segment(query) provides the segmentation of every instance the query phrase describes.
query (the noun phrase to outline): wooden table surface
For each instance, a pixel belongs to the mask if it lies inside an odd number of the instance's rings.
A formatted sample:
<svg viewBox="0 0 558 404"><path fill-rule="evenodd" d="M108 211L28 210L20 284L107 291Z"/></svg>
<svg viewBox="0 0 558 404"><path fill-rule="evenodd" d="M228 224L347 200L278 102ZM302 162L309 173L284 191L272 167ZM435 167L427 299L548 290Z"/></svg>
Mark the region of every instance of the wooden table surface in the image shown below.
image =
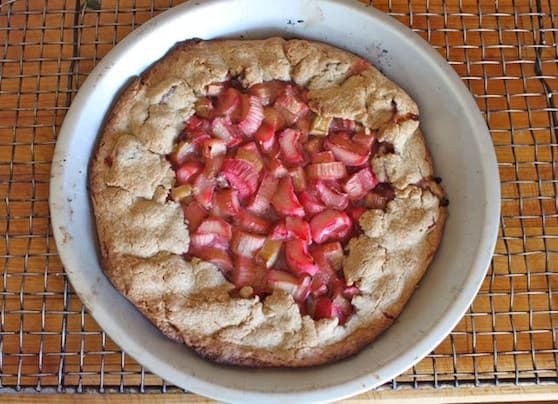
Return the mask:
<svg viewBox="0 0 558 404"><path fill-rule="evenodd" d="M557 127L555 99L558 95L558 4L554 1L494 1L384 0L372 4L387 12L428 40L450 63L470 89L487 120L499 162L502 197L500 235L490 268L477 299L452 333L430 355L389 384L352 400L381 399L385 401L410 398L450 402L558 398L558 292ZM67 281L52 238L48 207L48 187L50 164L59 127L76 91L100 58L135 27L181 1L165 0L102 0L97 11L94 0L0 0L0 218L2 282L0 289L0 391L46 392L178 392L141 367L110 340L88 314ZM164 400L203 400L195 395L165 395ZM43 396L19 396L18 401L44 400ZM86 396L66 396L63 400L91 400ZM108 401L123 401L118 395L101 398ZM146 397L133 395L132 401L143 401Z"/></svg>

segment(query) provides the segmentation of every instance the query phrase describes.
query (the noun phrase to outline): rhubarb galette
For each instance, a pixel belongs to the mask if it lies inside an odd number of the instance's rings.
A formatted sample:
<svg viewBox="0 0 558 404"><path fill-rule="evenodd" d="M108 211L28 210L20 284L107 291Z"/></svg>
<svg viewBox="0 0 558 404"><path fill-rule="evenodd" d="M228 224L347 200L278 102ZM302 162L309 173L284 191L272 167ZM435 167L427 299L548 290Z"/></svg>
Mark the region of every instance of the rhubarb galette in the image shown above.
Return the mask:
<svg viewBox="0 0 558 404"><path fill-rule="evenodd" d="M406 93L362 58L327 45L309 41L272 38L265 40L193 40L179 44L126 89L116 101L91 164L91 192L97 224L103 268L114 285L166 335L193 348L198 354L218 362L249 366L309 366L331 362L356 353L372 341L395 320L412 293L437 250L446 216L446 199L432 172L431 161L420 130L418 108Z"/></svg>

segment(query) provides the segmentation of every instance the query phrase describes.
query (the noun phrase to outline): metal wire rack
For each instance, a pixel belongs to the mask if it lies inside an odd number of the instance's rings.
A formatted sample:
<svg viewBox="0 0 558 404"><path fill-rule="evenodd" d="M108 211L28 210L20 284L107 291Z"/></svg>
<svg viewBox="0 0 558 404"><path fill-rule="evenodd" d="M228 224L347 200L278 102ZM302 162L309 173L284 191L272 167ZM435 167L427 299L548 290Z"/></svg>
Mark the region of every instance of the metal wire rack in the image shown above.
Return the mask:
<svg viewBox="0 0 558 404"><path fill-rule="evenodd" d="M451 64L471 90L488 122L499 162L502 194L502 216L497 247L487 276L478 297L454 331L428 357L381 389L411 389L512 384L523 386L558 382L558 125L556 101L558 94L558 4L553 0L456 0L377 0L371 4L401 21L429 41ZM0 391L119 392L171 391L175 389L140 366L111 341L88 314L66 279L52 236L48 207L48 188L50 164L59 127L76 91L94 66L124 36L150 18L181 2L170 0L0 0L0 249L1 275L0 298Z"/></svg>

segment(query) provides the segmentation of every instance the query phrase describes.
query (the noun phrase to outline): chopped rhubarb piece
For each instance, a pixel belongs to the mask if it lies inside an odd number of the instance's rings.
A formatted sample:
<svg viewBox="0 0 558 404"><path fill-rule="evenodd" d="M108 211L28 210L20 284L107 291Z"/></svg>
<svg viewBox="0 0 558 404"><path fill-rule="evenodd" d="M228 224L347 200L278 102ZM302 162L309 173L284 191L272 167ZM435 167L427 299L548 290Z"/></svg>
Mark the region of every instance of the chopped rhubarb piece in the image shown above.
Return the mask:
<svg viewBox="0 0 558 404"><path fill-rule="evenodd" d="M298 164L304 162L304 157L302 153L301 145L300 140L300 132L292 129L287 129L280 133L278 138L280 147L281 149L281 153L286 162L293 164Z"/></svg>
<svg viewBox="0 0 558 404"><path fill-rule="evenodd" d="M355 296L360 294L360 291L358 287L354 286L347 286L343 291L343 295L346 299L350 299Z"/></svg>
<svg viewBox="0 0 558 404"><path fill-rule="evenodd" d="M176 166L180 166L186 161L188 157L196 153L198 149L197 144L191 141L182 141L174 147L173 152L169 156L169 161Z"/></svg>
<svg viewBox="0 0 558 404"><path fill-rule="evenodd" d="M395 196L395 193L393 189L389 184L385 183L380 183L370 192L364 197L364 206L370 209L384 209L389 201L393 200Z"/></svg>
<svg viewBox="0 0 558 404"><path fill-rule="evenodd" d="M239 91L231 87L227 88L218 96L215 108L215 114L219 116L231 116L240 106L241 99L241 95Z"/></svg>
<svg viewBox="0 0 558 404"><path fill-rule="evenodd" d="M229 217L237 215L240 209L240 205L238 197L238 191L231 189L224 189L226 190L217 191L214 196L214 211L216 215L224 217Z"/></svg>
<svg viewBox="0 0 558 404"><path fill-rule="evenodd" d="M324 295L328 293L327 278L322 276L319 276L323 273L321 272L313 277L312 278L312 282L310 286L310 293L311 293L313 297L318 297ZM322 269L321 265L320 264L320 269Z"/></svg>
<svg viewBox="0 0 558 404"><path fill-rule="evenodd" d="M232 188L238 191L241 200L246 199L256 191L258 184L258 173L251 164L244 160L227 158L223 162L222 170L223 174L231 185Z"/></svg>
<svg viewBox="0 0 558 404"><path fill-rule="evenodd" d="M215 178L216 178L216 182L218 190L219 189L225 189L230 188L230 185L228 181L225 176L221 173L218 173Z"/></svg>
<svg viewBox="0 0 558 404"><path fill-rule="evenodd" d="M332 152L328 151L322 151L324 152L320 152L312 154L311 159L312 163L328 163L335 162L335 158Z"/></svg>
<svg viewBox="0 0 558 404"><path fill-rule="evenodd" d="M233 126L229 118L227 117L217 117L212 121L211 126L211 131L215 137L224 140L229 147L233 147L233 146L238 144L241 140L240 136Z"/></svg>
<svg viewBox="0 0 558 404"><path fill-rule="evenodd" d="M241 144L243 144L242 143L244 139L241 137L239 132L238 131L236 137L233 138L232 141L227 144L227 145L229 148L233 148ZM236 128L235 129L236 131Z"/></svg>
<svg viewBox="0 0 558 404"><path fill-rule="evenodd" d="M209 119L212 117L214 112L214 108L213 104L209 98L201 98L197 101L196 102L194 107L197 115L204 118Z"/></svg>
<svg viewBox="0 0 558 404"><path fill-rule="evenodd" d="M202 165L200 163L192 161L193 162L187 162L182 165L177 169L176 174L176 182L180 185L186 184L202 169Z"/></svg>
<svg viewBox="0 0 558 404"><path fill-rule="evenodd" d="M250 94L251 94L259 98L263 105L267 106L275 102L278 95L283 91L285 87L285 83L278 81L269 81L267 82L261 83L253 85L249 90Z"/></svg>
<svg viewBox="0 0 558 404"><path fill-rule="evenodd" d="M255 168L258 173L263 169L262 157L257 146L254 142L250 142L243 145L239 147L236 154L236 158L244 160L250 163Z"/></svg>
<svg viewBox="0 0 558 404"><path fill-rule="evenodd" d="M264 110L264 120L263 122L269 125L276 132L285 128L286 122L283 116L275 109L267 106Z"/></svg>
<svg viewBox="0 0 558 404"><path fill-rule="evenodd" d="M298 166L289 170L289 174L292 179L293 185L296 192L301 192L306 189L307 184L306 183L306 177L304 169L302 166Z"/></svg>
<svg viewBox="0 0 558 404"><path fill-rule="evenodd" d="M310 286L310 292L305 302L304 310L300 308L302 313L303 310L306 315L307 314L313 318L314 317L316 297L320 295L321 294L316 294L320 286L321 285L314 285L315 280L312 277L312 282Z"/></svg>
<svg viewBox="0 0 558 404"><path fill-rule="evenodd" d="M195 115L194 115L186 122L184 130L188 133L207 132L210 130L210 121L206 119L201 118Z"/></svg>
<svg viewBox="0 0 558 404"><path fill-rule="evenodd" d="M334 161L335 162L328 162L309 164L307 170L308 176L312 179L335 180L343 178L347 175L346 167L343 163Z"/></svg>
<svg viewBox="0 0 558 404"><path fill-rule="evenodd" d="M185 219L186 219L190 233L191 232L195 231L201 222L208 216L208 212L198 201L193 201L186 205L182 205Z"/></svg>
<svg viewBox="0 0 558 404"><path fill-rule="evenodd" d="M343 264L344 256L343 248L340 242L332 242L321 245L325 257L328 261L334 271L337 271L341 269Z"/></svg>
<svg viewBox="0 0 558 404"><path fill-rule="evenodd" d="M280 178L284 177L288 174L288 170L287 170L279 159L273 158L271 160L269 164L269 170L274 177L276 178Z"/></svg>
<svg viewBox="0 0 558 404"><path fill-rule="evenodd" d="M326 139L324 146L333 153L336 159L349 166L361 166L366 162L370 154L370 150L365 150L362 146L347 139L346 133L340 132L339 134L331 135Z"/></svg>
<svg viewBox="0 0 558 404"><path fill-rule="evenodd" d="M305 301L308 296L310 292L311 277L309 276L304 276L300 282L299 280L299 286L294 293L290 293L296 302L301 303Z"/></svg>
<svg viewBox="0 0 558 404"><path fill-rule="evenodd" d="M302 240L308 244L312 242L312 235L311 235L309 223L298 217L294 216L287 216L285 219L285 224L286 228L290 235L291 235Z"/></svg>
<svg viewBox="0 0 558 404"><path fill-rule="evenodd" d="M229 248L229 241L222 237L217 234L209 233L200 233L196 232L190 236L190 247L194 250L207 247L225 249Z"/></svg>
<svg viewBox="0 0 558 404"><path fill-rule="evenodd" d="M364 197L363 202L364 206L369 209L383 209L386 207L388 200L383 196L373 191L371 192L370 192Z"/></svg>
<svg viewBox="0 0 558 404"><path fill-rule="evenodd" d="M300 194L299 199L304 208L305 212L310 216L312 216L325 210L326 206L315 196L307 190L305 190Z"/></svg>
<svg viewBox="0 0 558 404"><path fill-rule="evenodd" d="M305 274L314 275L319 272L319 268L315 263L308 251L308 244L304 241L296 238L285 242L285 256L287 264L292 272L298 276Z"/></svg>
<svg viewBox="0 0 558 404"><path fill-rule="evenodd" d="M218 236L230 241L232 234L231 225L222 219L214 217L209 217L202 222L197 228L196 233L201 234L205 234L209 233L218 235Z"/></svg>
<svg viewBox="0 0 558 404"><path fill-rule="evenodd" d="M265 173L258 189L253 199L247 207L247 209L254 213L258 214L262 214L267 212L270 206L271 200L277 188L278 184L278 180L269 173Z"/></svg>
<svg viewBox="0 0 558 404"><path fill-rule="evenodd" d="M196 153L200 150L204 142L211 138L211 137L210 133L203 132L199 132L190 136L191 141Z"/></svg>
<svg viewBox="0 0 558 404"><path fill-rule="evenodd" d="M206 139L211 138L211 130L207 131L197 130L196 131L181 135L180 139L184 139L192 143L192 145L194 148L194 153L198 153L200 148L202 144Z"/></svg>
<svg viewBox="0 0 558 404"><path fill-rule="evenodd" d="M221 248L207 247L195 248L191 247L189 251L190 255L200 258L201 260L209 262L215 265L225 273L230 272L233 268L232 260L228 254L225 250Z"/></svg>
<svg viewBox="0 0 558 404"><path fill-rule="evenodd" d="M338 240L344 238L352 228L352 222L350 218L346 213L330 209L318 214L311 219L310 226L313 240L317 243L322 243L329 240Z"/></svg>
<svg viewBox="0 0 558 404"><path fill-rule="evenodd" d="M294 123L309 110L307 105L299 99L289 91L285 91L277 98L274 104L275 108L279 110L288 123Z"/></svg>
<svg viewBox="0 0 558 404"><path fill-rule="evenodd" d="M336 276L330 262L327 259L325 255L324 250L322 245L312 245L310 248L310 253L316 264L319 267L320 271L315 277L316 279L316 283L322 283L327 286L331 279Z"/></svg>
<svg viewBox="0 0 558 404"><path fill-rule="evenodd" d="M240 256L235 258L234 265L232 272L232 280L235 285L240 288L246 286L251 286L257 289L260 289L264 286L267 270L259 265L252 259Z"/></svg>
<svg viewBox="0 0 558 404"><path fill-rule="evenodd" d="M258 143L264 152L267 153L271 152L276 144L275 132L272 126L264 122L256 132L255 134L255 138Z"/></svg>
<svg viewBox="0 0 558 404"><path fill-rule="evenodd" d="M261 217L254 214L247 210L241 210L235 218L234 217L236 224L237 222L240 228L249 232L261 234L267 234L272 226L271 222Z"/></svg>
<svg viewBox="0 0 558 404"><path fill-rule="evenodd" d="M222 83L212 83L207 86L206 91L207 96L211 97L215 97L219 96L221 92L225 89L225 85Z"/></svg>
<svg viewBox="0 0 558 404"><path fill-rule="evenodd" d="M326 139L329 143L330 142L342 144L347 144L345 143L351 142L351 133L346 131L341 131L330 134ZM327 150L327 144L324 140L324 145Z"/></svg>
<svg viewBox="0 0 558 404"><path fill-rule="evenodd" d="M334 118L330 125L330 131L354 131L356 128L356 122L348 119Z"/></svg>
<svg viewBox="0 0 558 404"><path fill-rule="evenodd" d="M326 297L319 297L316 301L313 315L316 320L322 319L337 318L340 325L343 325L346 321L352 310L350 303L342 297L335 298L333 301Z"/></svg>
<svg viewBox="0 0 558 404"><path fill-rule="evenodd" d="M205 166L203 172L207 177L212 178L218 176L220 173L224 160L225 156L222 154L216 156L212 158L209 158L205 160Z"/></svg>
<svg viewBox="0 0 558 404"><path fill-rule="evenodd" d="M321 200L326 206L334 209L343 210L347 208L349 203L349 198L346 194L339 191L333 186L334 183L327 184L322 181L318 181L316 187L319 196Z"/></svg>
<svg viewBox="0 0 558 404"><path fill-rule="evenodd" d="M248 99L247 105L243 107L247 111L243 111L243 115L242 119L238 125L239 129L247 136L252 136L258 129L262 123L264 116L263 106L259 98L251 95Z"/></svg>
<svg viewBox="0 0 558 404"><path fill-rule="evenodd" d="M348 318L353 312L353 308L351 304L347 299L342 296L338 296L333 299L334 316L338 318L340 326L341 325L345 324Z"/></svg>
<svg viewBox="0 0 558 404"><path fill-rule="evenodd" d="M290 238L290 234L284 222L280 222L275 225L275 226L269 235L269 239L274 240L286 240Z"/></svg>
<svg viewBox="0 0 558 404"><path fill-rule="evenodd" d="M171 196L174 201L178 202L182 202L186 200L192 196L193 190L192 186L189 184L185 184L177 187L173 187L171 191Z"/></svg>
<svg viewBox="0 0 558 404"><path fill-rule="evenodd" d="M345 281L339 278L335 278L330 282L329 286L330 292L330 296L334 299L339 296L343 296L343 292L344 292L347 286Z"/></svg>
<svg viewBox="0 0 558 404"><path fill-rule="evenodd" d="M352 146L350 148L346 148L337 144L333 144L327 147L333 152L336 159L342 162L348 166L360 166L366 163L369 156L365 155L359 154L360 151L356 150L356 148Z"/></svg>
<svg viewBox="0 0 558 404"><path fill-rule="evenodd" d="M295 301L300 302L304 301L308 295L310 291L311 278L307 276L302 278L298 278L284 271L278 270L271 270L267 272L267 282L271 290L272 289L280 289L291 295Z"/></svg>
<svg viewBox="0 0 558 404"><path fill-rule="evenodd" d="M379 183L376 177L371 171L369 167L366 167L353 174L347 181L344 186L344 188L348 195L351 200L357 200L361 199L371 190Z"/></svg>
<svg viewBox="0 0 558 404"><path fill-rule="evenodd" d="M313 119L313 114L309 113L305 113L307 114L304 114L299 118L297 120L294 125L294 126L297 130L301 132L303 141L305 143L308 138L310 131Z"/></svg>
<svg viewBox="0 0 558 404"><path fill-rule="evenodd" d="M320 137L312 137L306 141L303 146L304 149L308 154L313 155L318 153L322 150L323 146L323 143L324 139ZM333 160L330 161L334 161L334 158ZM333 159L333 154L332 157Z"/></svg>
<svg viewBox="0 0 558 404"><path fill-rule="evenodd" d="M352 141L357 144L363 147L367 151L371 150L372 147L375 141L375 137L372 135L368 135L362 132L359 132L352 137Z"/></svg>
<svg viewBox="0 0 558 404"><path fill-rule="evenodd" d="M279 240L267 239L262 247L259 251L257 256L257 260L261 262L266 268L270 268L274 266L279 256L283 242Z"/></svg>
<svg viewBox="0 0 558 404"><path fill-rule="evenodd" d="M364 199L364 205L369 209L385 209L388 203L391 199L390 199L383 195L375 192L374 191L367 194Z"/></svg>
<svg viewBox="0 0 558 404"><path fill-rule="evenodd" d="M215 188L216 183L214 178L207 177L204 173L197 176L193 184L195 199L206 209L211 209L212 205L213 196Z"/></svg>
<svg viewBox="0 0 558 404"><path fill-rule="evenodd" d="M332 301L327 297L322 296L316 299L314 307L313 318L317 320L322 319L327 319L331 318L335 316L335 312Z"/></svg>
<svg viewBox="0 0 558 404"><path fill-rule="evenodd" d="M209 138L203 142L202 147L202 155L206 158L212 158L220 155L224 155L227 150L226 142L224 140L220 139Z"/></svg>
<svg viewBox="0 0 558 404"><path fill-rule="evenodd" d="M323 136L327 136L332 119L331 117L325 117L318 115L314 117L310 130L310 134L314 135Z"/></svg>
<svg viewBox="0 0 558 404"><path fill-rule="evenodd" d="M235 254L249 258L253 258L258 250L262 248L266 240L265 236L258 235L241 231L236 231L233 235L231 245L231 249Z"/></svg>
<svg viewBox="0 0 558 404"><path fill-rule="evenodd" d="M283 216L290 216L288 215L304 217L304 210L297 197L294 191L292 180L290 177L284 177L279 180L279 184L277 190L272 199L271 202L276 211Z"/></svg>

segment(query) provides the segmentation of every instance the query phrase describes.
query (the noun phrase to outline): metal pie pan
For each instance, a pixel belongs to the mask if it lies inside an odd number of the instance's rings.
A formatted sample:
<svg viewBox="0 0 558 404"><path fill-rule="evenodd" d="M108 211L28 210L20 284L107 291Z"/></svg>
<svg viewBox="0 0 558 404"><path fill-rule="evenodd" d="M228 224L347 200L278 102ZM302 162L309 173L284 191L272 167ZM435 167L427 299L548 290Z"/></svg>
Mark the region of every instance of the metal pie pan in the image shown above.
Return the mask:
<svg viewBox="0 0 558 404"><path fill-rule="evenodd" d="M264 400L330 401L354 395L378 386L403 372L429 353L454 327L466 311L480 287L491 258L497 235L500 208L499 179L494 149L485 123L471 95L448 63L421 38L389 16L355 1L318 0L212 0L200 2L192 0L167 11L138 28L107 54L91 73L76 96L60 131L53 161L50 189L50 204L53 227L59 253L73 287L96 321L118 345L145 367L173 384L205 396L226 401L258 402ZM438 173L450 198L450 214L440 248L434 261L401 315L383 335L358 355L335 364L300 370L268 369L248 369L216 365L200 358L187 348L166 338L113 287L101 270L87 182L88 165L105 118L114 99L132 77L139 74L164 55L176 42L191 38L263 38L274 35L319 40L353 52L369 60L408 92L419 105L423 130Z"/></svg>

